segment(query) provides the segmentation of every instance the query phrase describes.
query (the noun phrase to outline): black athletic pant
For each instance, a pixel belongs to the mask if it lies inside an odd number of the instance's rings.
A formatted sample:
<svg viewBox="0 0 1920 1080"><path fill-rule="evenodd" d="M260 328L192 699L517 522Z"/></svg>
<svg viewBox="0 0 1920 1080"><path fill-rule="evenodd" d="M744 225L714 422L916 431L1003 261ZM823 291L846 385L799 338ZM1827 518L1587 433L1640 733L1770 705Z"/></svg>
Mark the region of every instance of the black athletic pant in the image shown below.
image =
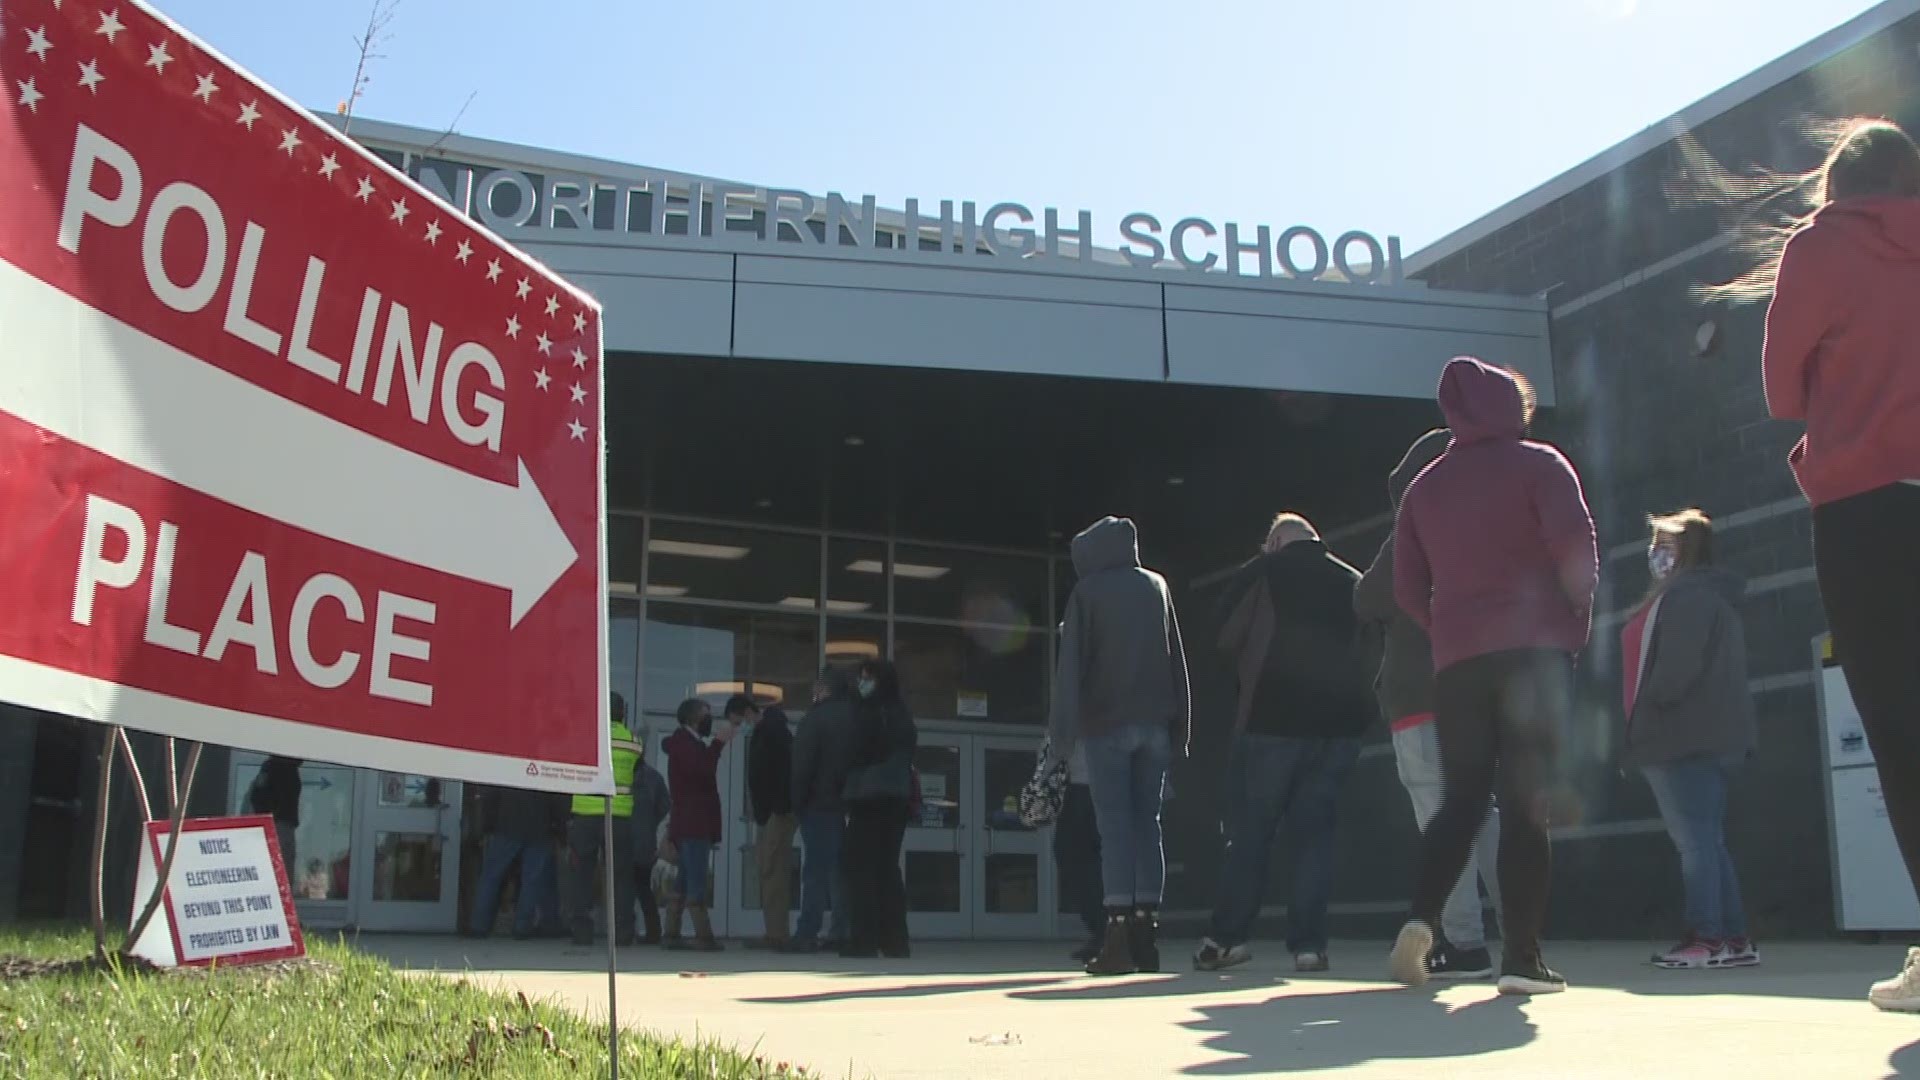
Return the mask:
<svg viewBox="0 0 1920 1080"><path fill-rule="evenodd" d="M884 806L850 810L841 856L841 869L846 887L844 892L849 910L849 951L878 950L890 956L905 956L909 949L906 895L900 860L906 825L904 807Z"/></svg>
<svg viewBox="0 0 1920 1080"><path fill-rule="evenodd" d="M1816 569L1835 650L1874 755L1891 824L1910 877L1920 888L1920 485L1896 484L1813 509Z"/></svg>
<svg viewBox="0 0 1920 1080"><path fill-rule="evenodd" d="M1435 680L1435 721L1441 761L1443 792L1441 806L1423 834L1411 915L1437 928L1447 896L1464 871L1496 785L1502 811L1498 871L1503 904L1504 951L1509 968L1536 958L1547 909L1550 876L1549 799L1561 732L1571 707L1572 660L1558 650L1517 650L1479 656L1441 670Z"/></svg>

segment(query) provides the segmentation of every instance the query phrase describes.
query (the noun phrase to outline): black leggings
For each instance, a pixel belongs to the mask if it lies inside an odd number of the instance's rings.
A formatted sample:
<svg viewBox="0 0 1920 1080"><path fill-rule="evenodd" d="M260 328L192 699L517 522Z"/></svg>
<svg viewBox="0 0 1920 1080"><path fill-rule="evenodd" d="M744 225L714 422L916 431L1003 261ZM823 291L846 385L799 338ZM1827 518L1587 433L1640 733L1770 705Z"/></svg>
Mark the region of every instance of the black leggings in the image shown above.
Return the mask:
<svg viewBox="0 0 1920 1080"><path fill-rule="evenodd" d="M849 912L849 948L857 951L878 950L890 956L904 956L909 948L906 896L900 861L906 826L905 807L883 806L875 808L858 807L849 812L840 865L845 884L845 895Z"/></svg>
<svg viewBox="0 0 1920 1080"><path fill-rule="evenodd" d="M1816 570L1835 649L1874 756L1891 824L1910 877L1920 889L1920 486L1896 484L1813 509Z"/></svg>
<svg viewBox="0 0 1920 1080"><path fill-rule="evenodd" d="M1441 671L1435 680L1435 717L1443 784L1442 803L1423 835L1413 898L1412 917L1437 927L1447 897L1464 870L1498 780L1501 825L1498 872L1503 905L1504 952L1509 966L1537 958L1547 907L1550 876L1549 801L1560 736L1571 706L1572 662L1567 654L1554 650L1519 650L1478 656Z"/></svg>

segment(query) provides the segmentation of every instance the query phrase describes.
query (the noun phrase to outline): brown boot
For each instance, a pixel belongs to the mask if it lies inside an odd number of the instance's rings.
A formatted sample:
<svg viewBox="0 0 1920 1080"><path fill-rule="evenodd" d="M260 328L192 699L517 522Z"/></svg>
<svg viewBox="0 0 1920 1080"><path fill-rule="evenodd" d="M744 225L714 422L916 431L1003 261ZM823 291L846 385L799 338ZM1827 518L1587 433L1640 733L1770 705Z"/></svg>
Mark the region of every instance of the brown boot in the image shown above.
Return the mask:
<svg viewBox="0 0 1920 1080"><path fill-rule="evenodd" d="M677 899L668 901L664 914L664 926L663 947L670 950L682 950L688 947L682 935L682 916L685 908L683 902Z"/></svg>
<svg viewBox="0 0 1920 1080"><path fill-rule="evenodd" d="M694 949L704 952L722 952L725 946L714 937L707 908L703 906L694 906L689 909L695 932Z"/></svg>
<svg viewBox="0 0 1920 1080"><path fill-rule="evenodd" d="M1132 912L1129 908L1110 909L1103 947L1100 954L1087 964L1086 970L1089 975L1104 976L1131 975L1140 970L1133 954Z"/></svg>

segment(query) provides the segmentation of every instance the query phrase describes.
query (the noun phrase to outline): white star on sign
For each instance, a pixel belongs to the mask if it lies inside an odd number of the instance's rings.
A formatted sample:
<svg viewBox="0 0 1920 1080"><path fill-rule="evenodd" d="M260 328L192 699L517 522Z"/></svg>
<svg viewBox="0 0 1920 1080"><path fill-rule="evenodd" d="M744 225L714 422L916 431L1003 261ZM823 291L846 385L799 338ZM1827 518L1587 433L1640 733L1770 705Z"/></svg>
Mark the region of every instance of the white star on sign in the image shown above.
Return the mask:
<svg viewBox="0 0 1920 1080"><path fill-rule="evenodd" d="M437 244L437 240L443 232L442 228L436 220L428 224L425 231L425 239L430 244Z"/></svg>
<svg viewBox="0 0 1920 1080"><path fill-rule="evenodd" d="M374 192L374 187L369 178L364 176L358 181L357 197L364 202L369 201Z"/></svg>
<svg viewBox="0 0 1920 1080"><path fill-rule="evenodd" d="M26 50L35 55L38 60L45 61L45 54L52 46L46 35L45 27L28 30L29 42Z"/></svg>
<svg viewBox="0 0 1920 1080"><path fill-rule="evenodd" d="M294 129L288 129L283 132L283 136L280 147L290 158L296 149L301 145L301 141Z"/></svg>
<svg viewBox="0 0 1920 1080"><path fill-rule="evenodd" d="M468 262L473 252L471 244L467 241L463 239L459 244L456 251L456 259L462 263Z"/></svg>
<svg viewBox="0 0 1920 1080"><path fill-rule="evenodd" d="M114 42L118 33L125 29L123 25L118 18L117 10L102 15L100 26L96 31L96 35L103 35L107 37L110 43Z"/></svg>
<svg viewBox="0 0 1920 1080"><path fill-rule="evenodd" d="M159 73L164 74L165 66L174 60L169 53L164 42L149 46L150 57L145 66L153 67Z"/></svg>
<svg viewBox="0 0 1920 1080"><path fill-rule="evenodd" d="M568 423L568 428L572 438L578 441L584 441L586 428L576 420Z"/></svg>
<svg viewBox="0 0 1920 1080"><path fill-rule="evenodd" d="M96 60L92 60L79 65L80 74L79 85L87 89L92 93L97 94L97 86L104 81L104 77L99 71Z"/></svg>
<svg viewBox="0 0 1920 1080"><path fill-rule="evenodd" d="M531 284L529 280L523 277L518 283L516 287L516 297L519 299L525 299L531 290Z"/></svg>
<svg viewBox="0 0 1920 1080"><path fill-rule="evenodd" d="M580 384L576 383L571 388L572 401L576 404L583 403L587 392Z"/></svg>
<svg viewBox="0 0 1920 1080"><path fill-rule="evenodd" d="M489 260L486 276L490 283L498 280L502 271L502 266L498 259Z"/></svg>
<svg viewBox="0 0 1920 1080"><path fill-rule="evenodd" d="M576 346L572 351L572 356L575 368L584 369L586 365L587 357L586 353Z"/></svg>
<svg viewBox="0 0 1920 1080"><path fill-rule="evenodd" d="M573 315L573 324L576 332L585 332L587 320L584 313L578 312Z"/></svg>
<svg viewBox="0 0 1920 1080"><path fill-rule="evenodd" d="M406 206L404 199L396 199L392 201L391 219L397 223L404 224L405 219L411 212L410 208Z"/></svg>
<svg viewBox="0 0 1920 1080"><path fill-rule="evenodd" d="M509 337L517 339L521 331L522 327L516 316L510 316L506 325L506 331Z"/></svg>
<svg viewBox="0 0 1920 1080"><path fill-rule="evenodd" d="M197 86L193 94L205 103L210 103L211 96L218 90L217 83L211 74L197 76Z"/></svg>
<svg viewBox="0 0 1920 1080"><path fill-rule="evenodd" d="M550 295L545 304L545 313L550 317L554 316L557 312L560 305L557 296Z"/></svg>
<svg viewBox="0 0 1920 1080"><path fill-rule="evenodd" d="M255 102L250 102L243 105L236 122L244 126L251 131L255 122L261 117Z"/></svg>
<svg viewBox="0 0 1920 1080"><path fill-rule="evenodd" d="M536 337L537 348L542 355L551 355L552 341L543 331Z"/></svg>
<svg viewBox="0 0 1920 1080"><path fill-rule="evenodd" d="M30 78L18 83L20 91L19 104L37 114L37 105L45 96L37 90L34 79Z"/></svg>
<svg viewBox="0 0 1920 1080"><path fill-rule="evenodd" d="M552 378L544 367L535 372L536 381L539 389L544 391L547 390Z"/></svg>
<svg viewBox="0 0 1920 1080"><path fill-rule="evenodd" d="M322 158L318 170L324 178L331 179L333 173L340 168L336 155L329 153Z"/></svg>

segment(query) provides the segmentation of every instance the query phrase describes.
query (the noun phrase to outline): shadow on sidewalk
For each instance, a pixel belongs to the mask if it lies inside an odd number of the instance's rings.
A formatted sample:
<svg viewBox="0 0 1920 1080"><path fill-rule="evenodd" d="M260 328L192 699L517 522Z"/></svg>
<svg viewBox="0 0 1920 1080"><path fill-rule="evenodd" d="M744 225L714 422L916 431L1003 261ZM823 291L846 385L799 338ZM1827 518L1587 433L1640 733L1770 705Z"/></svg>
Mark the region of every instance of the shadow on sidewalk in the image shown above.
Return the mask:
<svg viewBox="0 0 1920 1080"><path fill-rule="evenodd" d="M776 1005L801 1005L845 1002L921 998L970 993L1000 993L1056 984L1073 976L1001 978L986 977L965 981L876 985L869 985L862 988L789 995L746 997L739 999L743 1004ZM877 980L882 976L873 972L865 977ZM1010 996L1020 997L1025 995L1016 992Z"/></svg>
<svg viewBox="0 0 1920 1080"><path fill-rule="evenodd" d="M1182 1071L1189 1076L1241 1076L1341 1068L1395 1060L1461 1058L1519 1048L1536 1039L1538 1030L1526 1013L1527 999L1489 994L1485 999L1452 1009L1429 993L1389 987L1317 994L1282 994L1260 1003L1199 1006L1200 1018L1182 1025L1198 1031L1216 1033L1205 1038L1207 1048L1235 1058L1191 1067Z"/></svg>
<svg viewBox="0 0 1920 1080"><path fill-rule="evenodd" d="M1889 1058L1889 1078L1901 1078L1920 1077L1920 1039L1895 1051Z"/></svg>

